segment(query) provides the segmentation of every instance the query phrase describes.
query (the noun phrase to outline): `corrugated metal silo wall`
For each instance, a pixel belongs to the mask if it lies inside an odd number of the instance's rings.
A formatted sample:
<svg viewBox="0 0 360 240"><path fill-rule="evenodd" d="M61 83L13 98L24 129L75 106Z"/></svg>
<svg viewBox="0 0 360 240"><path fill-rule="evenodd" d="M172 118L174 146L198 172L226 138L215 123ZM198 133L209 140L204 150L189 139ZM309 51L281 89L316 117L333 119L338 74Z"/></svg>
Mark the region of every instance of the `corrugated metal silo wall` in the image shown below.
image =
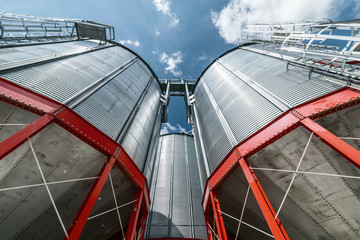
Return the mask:
<svg viewBox="0 0 360 240"><path fill-rule="evenodd" d="M150 185L150 193L152 204L147 223L147 233L146 238L193 238L206 239L206 231L204 217L201 204L202 194L195 149L193 137L188 135L180 134L161 135L155 158L155 164L153 174Z"/></svg>
<svg viewBox="0 0 360 240"><path fill-rule="evenodd" d="M67 105L92 124L113 139L120 143L141 170L143 167L160 105L159 100L161 91L156 78L145 63L134 54L121 46L113 43L100 44L96 41L71 41L49 44L37 44L29 46L20 46L0 48L0 76L8 80Z"/></svg>
<svg viewBox="0 0 360 240"><path fill-rule="evenodd" d="M234 146L244 140L269 123L285 111L290 108L343 87L343 85L327 80L325 76L317 74L313 74L310 80L307 73L303 69L294 67L286 71L286 64L283 60L245 50L240 47L233 50L213 62L200 78L194 91L196 101L195 104L198 111L197 119L202 129L202 135L211 173L218 165Z"/></svg>

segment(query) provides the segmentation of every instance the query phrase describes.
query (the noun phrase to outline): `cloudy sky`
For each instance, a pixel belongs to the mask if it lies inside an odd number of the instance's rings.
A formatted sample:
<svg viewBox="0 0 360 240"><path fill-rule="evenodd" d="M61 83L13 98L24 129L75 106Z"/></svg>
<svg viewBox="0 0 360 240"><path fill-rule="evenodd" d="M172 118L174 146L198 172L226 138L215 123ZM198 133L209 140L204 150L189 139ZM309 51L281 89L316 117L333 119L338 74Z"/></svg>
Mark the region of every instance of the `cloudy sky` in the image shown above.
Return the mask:
<svg viewBox="0 0 360 240"><path fill-rule="evenodd" d="M222 0L104 0L100 1L86 0L0 0L0 11L22 14L53 17L87 19L113 25L116 32L116 41L131 48L147 61L159 78L185 78L196 79L211 61L224 52L234 47L240 43L241 29L248 23L264 23L297 20L319 20L326 18L333 20L342 20L354 18L360 18L360 0ZM163 132L178 132L191 130L191 126L185 123L185 109L183 99L172 98L170 102L169 123L163 126Z"/></svg>

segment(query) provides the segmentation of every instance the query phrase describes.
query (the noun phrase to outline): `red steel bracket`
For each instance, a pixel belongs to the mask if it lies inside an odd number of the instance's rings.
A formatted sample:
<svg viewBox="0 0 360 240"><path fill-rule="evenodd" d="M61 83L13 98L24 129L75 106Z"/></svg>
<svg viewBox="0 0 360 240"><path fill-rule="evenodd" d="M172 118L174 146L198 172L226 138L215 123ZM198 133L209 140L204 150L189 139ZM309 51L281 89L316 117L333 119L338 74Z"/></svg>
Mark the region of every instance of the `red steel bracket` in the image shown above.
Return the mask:
<svg viewBox="0 0 360 240"><path fill-rule="evenodd" d="M315 99L300 105L295 108L300 113L305 117L317 118L343 109L360 103L360 91L356 89L348 87L343 88Z"/></svg>
<svg viewBox="0 0 360 240"><path fill-rule="evenodd" d="M305 118L305 119L301 121L302 125L307 129L312 132L321 140L350 162L358 168L360 169L360 152L347 143L342 140L321 126L309 118Z"/></svg>
<svg viewBox="0 0 360 240"><path fill-rule="evenodd" d="M61 105L58 102L22 87L0 77L0 99L11 104L16 106L36 113L41 115L45 113L48 113L59 107Z"/></svg>
<svg viewBox="0 0 360 240"><path fill-rule="evenodd" d="M206 213L208 211L209 203L209 197L210 193L209 180L206 183L204 192L203 196L202 201L203 212Z"/></svg>
<svg viewBox="0 0 360 240"><path fill-rule="evenodd" d="M260 208L271 231L276 240L285 239L289 239L289 238L278 217L275 221L276 214L272 206L260 184L254 172L250 168L250 166L246 159L240 157L239 162L241 167L248 182Z"/></svg>
<svg viewBox="0 0 360 240"><path fill-rule="evenodd" d="M129 223L127 230L125 239L128 240L133 240L136 234L136 228L138 220L141 207L143 199L143 190L139 189L137 192L135 199L137 200L134 204L131 215Z"/></svg>
<svg viewBox="0 0 360 240"><path fill-rule="evenodd" d="M35 121L11 136L4 140L5 141L0 142L0 160L13 151L22 144L27 141L28 138L30 138L39 132L51 123L54 119L55 118L49 115L44 115Z"/></svg>
<svg viewBox="0 0 360 240"><path fill-rule="evenodd" d="M215 221L219 238L221 240L227 240L227 236L225 227L222 216L219 202L218 198L215 192L214 191L210 191L210 197L213 210L214 214Z"/></svg>
<svg viewBox="0 0 360 240"><path fill-rule="evenodd" d="M100 176L94 182L84 201L79 209L77 214L74 219L68 230L69 239L74 240L79 238L84 227L91 212L93 208L108 177L115 162L115 157L110 157L101 170L98 176ZM62 239L67 239L66 236Z"/></svg>
<svg viewBox="0 0 360 240"><path fill-rule="evenodd" d="M213 239L212 236L212 232L209 226L210 224L211 226L211 223L207 212L204 213L206 228L208 240L212 240Z"/></svg>

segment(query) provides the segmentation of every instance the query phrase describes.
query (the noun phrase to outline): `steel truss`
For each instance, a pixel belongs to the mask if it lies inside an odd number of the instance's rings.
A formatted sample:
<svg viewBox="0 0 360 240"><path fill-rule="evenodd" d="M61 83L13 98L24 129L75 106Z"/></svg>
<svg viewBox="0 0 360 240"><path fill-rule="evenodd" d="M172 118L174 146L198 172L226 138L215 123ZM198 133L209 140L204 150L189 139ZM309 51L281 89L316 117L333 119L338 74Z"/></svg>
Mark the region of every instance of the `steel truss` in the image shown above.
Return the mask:
<svg viewBox="0 0 360 240"><path fill-rule="evenodd" d="M89 217L92 210L106 181L110 175L110 172L114 165L126 176L137 189L136 199L132 202L134 205L126 233L126 240L139 239L143 239L146 220L149 209L150 201L147 181L145 177L125 151L119 144L89 123L72 110L66 106L53 100L24 88L2 78L0 78L0 100L34 113L41 116L41 117L21 130L6 139L0 143L0 160L2 159L43 129L51 123L55 123L107 156L107 160L96 178L91 178L95 180L72 223L65 233L64 239L78 239L87 221L97 216ZM50 184L58 184L64 182L75 181L74 180L58 182L38 184L46 186ZM83 180L89 180L90 178L86 179L77 179L76 181ZM116 202L116 210L120 209ZM120 224L122 229L121 219L119 215ZM32 186L23 186L18 188L30 187Z"/></svg>
<svg viewBox="0 0 360 240"><path fill-rule="evenodd" d="M258 168L252 168L247 159L259 151L298 127L302 126L315 136L325 143L347 160L360 169L360 152L341 139L322 127L313 120L360 103L360 91L349 87L345 87L336 91L290 109L270 123L245 140L239 143L224 159L207 180L202 202L207 228L208 239L227 239L222 214L239 221L239 228L241 223L248 224L239 219L235 218L228 214L221 212L220 207L221 204L216 195L216 190L232 173L239 165L245 176L250 188L271 231L272 235L257 229L259 231L276 239L289 239L289 238L278 216L282 206L276 213L253 170ZM210 220L211 212L212 208L216 227L212 227ZM353 176L322 174L327 176L357 178ZM263 169L266 171L282 171L278 169ZM297 168L293 175L300 172ZM247 194L244 204L246 204ZM251 228L256 228L250 225ZM306 174L308 172L301 172ZM286 194L283 200L285 200ZM306 152L306 147L304 153Z"/></svg>

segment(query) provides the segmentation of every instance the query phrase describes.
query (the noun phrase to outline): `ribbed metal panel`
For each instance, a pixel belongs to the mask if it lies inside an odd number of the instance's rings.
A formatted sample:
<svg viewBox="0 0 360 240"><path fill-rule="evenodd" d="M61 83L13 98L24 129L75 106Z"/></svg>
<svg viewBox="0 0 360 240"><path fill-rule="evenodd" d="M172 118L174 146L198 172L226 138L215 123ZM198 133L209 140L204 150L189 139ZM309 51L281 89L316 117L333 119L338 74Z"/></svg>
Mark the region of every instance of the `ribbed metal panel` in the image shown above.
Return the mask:
<svg viewBox="0 0 360 240"><path fill-rule="evenodd" d="M297 68L290 66L288 72L286 69L286 62L280 59L240 49L238 49L223 57L222 58L224 61L240 72L244 74L270 92L276 96L277 96L293 107L302 103L336 90L342 87L343 85L326 80L325 75L313 74L309 80L308 75L309 71L302 68Z"/></svg>
<svg viewBox="0 0 360 240"><path fill-rule="evenodd" d="M151 76L146 74L136 75L131 70L132 66L124 71L78 105L73 109L78 113L86 118L91 123L101 130L105 131L108 135L114 139L116 138L130 114L130 111L134 108L136 103L144 89ZM160 95L159 90L158 90L156 95ZM152 90L157 91L153 87ZM142 63L134 63L137 64L144 64Z"/></svg>
<svg viewBox="0 0 360 240"><path fill-rule="evenodd" d="M129 155L141 170L144 168L145 161L148 150L154 127L156 123L157 114L160 107L160 88L157 82L154 79L148 90L136 115L129 128L124 140L121 144Z"/></svg>
<svg viewBox="0 0 360 240"><path fill-rule="evenodd" d="M205 161L207 161L207 156L204 156L204 154L201 147L201 144L199 135L200 135L197 125L196 119L193 120L194 140L195 148L198 160L198 165L200 178L202 183L202 188L204 188L208 177L205 164L206 164ZM203 191L204 190L200 191L203 192Z"/></svg>
<svg viewBox="0 0 360 240"><path fill-rule="evenodd" d="M194 92L198 114L198 118L201 125L204 142L207 151L211 171L213 171L232 148L232 135L237 139L235 144L243 141L273 120L288 109L341 88L343 85L330 81L324 75L314 74L309 78L309 71L299 67L290 66L287 70L287 64L281 59L264 55L238 48L223 56L212 64L201 77ZM204 89L204 85L201 81L205 83L209 90ZM226 132L229 127L232 133Z"/></svg>
<svg viewBox="0 0 360 240"><path fill-rule="evenodd" d="M151 186L151 191L153 199L152 208L149 214L148 223L148 234L147 238L195 238L206 239L205 224L201 204L201 196L200 181L193 137L191 136L179 134L168 134L160 137L157 159Z"/></svg>
<svg viewBox="0 0 360 240"><path fill-rule="evenodd" d="M118 47L112 47L64 59L59 59L58 61L42 64L37 66L29 67L19 70L6 71L0 74L0 76L6 79L39 93L47 96L55 100L62 102L79 92L87 86L94 82L116 68L120 66L135 56L127 51ZM114 59L116 57L119 65L112 67L107 64L101 64L101 62L105 62L109 59L108 55L112 55ZM143 79L138 83L135 79L130 77L137 77L130 73L126 77L134 80L134 84L144 85ZM54 49L58 49L62 44L58 43L47 46L54 46ZM66 45L61 47L60 50L64 47L66 48L69 43L62 43ZM44 46L30 46L36 49ZM14 47L14 49L23 48L21 47ZM128 88L128 85L123 85L127 88ZM69 51L68 49L63 52Z"/></svg>
<svg viewBox="0 0 360 240"><path fill-rule="evenodd" d="M220 122L217 115L215 110L211 103L202 83L199 82L195 90L195 94L196 104L198 111L198 115L199 123L201 123L203 138L206 151L208 155L209 165L211 171L214 171L217 166L222 160L230 150L232 147Z"/></svg>
<svg viewBox="0 0 360 240"><path fill-rule="evenodd" d="M100 46L97 41L73 41L49 44L40 44L28 46L0 48L0 60L4 61L2 69L8 69L0 72L1 77L60 102L65 103L92 124L116 141L121 132L126 133L122 143L139 168L143 167L158 110L161 90L150 69L131 52L117 45L109 43ZM149 89L145 89L151 79L154 79ZM139 98L145 93L144 99L139 102ZM125 125L129 120L132 115L130 124ZM115 75L109 74L115 71ZM135 107L140 109L134 111ZM13 67L24 66L20 68Z"/></svg>
<svg viewBox="0 0 360 240"><path fill-rule="evenodd" d="M66 42L47 44L43 44L27 46L0 48L0 59L1 63L4 62L12 62L21 61L29 59L36 57L41 57L50 55L59 54L66 52L76 51L99 48L103 47L96 42L92 41L73 41L71 42Z"/></svg>

